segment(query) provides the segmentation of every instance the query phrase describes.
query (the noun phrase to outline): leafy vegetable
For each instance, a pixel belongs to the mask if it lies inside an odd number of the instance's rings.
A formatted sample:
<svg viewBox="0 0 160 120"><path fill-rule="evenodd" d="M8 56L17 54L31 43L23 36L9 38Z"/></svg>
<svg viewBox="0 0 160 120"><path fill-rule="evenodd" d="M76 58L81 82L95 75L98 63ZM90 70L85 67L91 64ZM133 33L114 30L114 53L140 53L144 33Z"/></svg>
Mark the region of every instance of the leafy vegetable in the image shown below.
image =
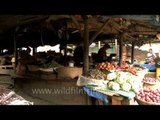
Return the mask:
<svg viewBox="0 0 160 120"><path fill-rule="evenodd" d="M120 89L120 85L117 83L112 81L108 83L108 88L112 90L115 90L116 91Z"/></svg>
<svg viewBox="0 0 160 120"><path fill-rule="evenodd" d="M127 91L127 92L130 91L131 87L132 86L128 83L123 83L121 86L122 90Z"/></svg>

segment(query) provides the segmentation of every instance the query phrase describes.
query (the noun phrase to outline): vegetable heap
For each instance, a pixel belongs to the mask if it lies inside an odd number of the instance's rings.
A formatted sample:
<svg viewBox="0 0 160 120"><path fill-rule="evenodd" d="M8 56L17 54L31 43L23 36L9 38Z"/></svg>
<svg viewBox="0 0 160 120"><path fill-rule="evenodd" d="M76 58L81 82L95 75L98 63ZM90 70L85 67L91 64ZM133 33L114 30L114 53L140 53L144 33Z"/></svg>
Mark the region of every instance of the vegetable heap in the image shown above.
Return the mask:
<svg viewBox="0 0 160 120"><path fill-rule="evenodd" d="M160 90L158 89L154 90L150 89L146 89L139 91L136 95L137 98L143 101L153 103L159 103L160 105Z"/></svg>
<svg viewBox="0 0 160 120"><path fill-rule="evenodd" d="M42 67L43 68L51 68L62 67L62 65L58 64L56 61L52 60L51 62L42 64L41 68Z"/></svg>
<svg viewBox="0 0 160 120"><path fill-rule="evenodd" d="M113 80L109 82L108 81L107 87L112 90L121 90L129 92L130 91L137 92L141 89L143 84L141 79L129 72L124 72L120 71L113 74L113 73L108 74L107 77L109 80Z"/></svg>
<svg viewBox="0 0 160 120"><path fill-rule="evenodd" d="M86 77L92 79L101 80L103 80L101 79L106 80L107 76L106 74L105 74L101 71L97 69L90 69L87 74Z"/></svg>
<svg viewBox="0 0 160 120"><path fill-rule="evenodd" d="M103 63L99 63L97 66L101 69L110 71L111 70L115 70L119 69L119 66L116 64L108 62L101 62Z"/></svg>

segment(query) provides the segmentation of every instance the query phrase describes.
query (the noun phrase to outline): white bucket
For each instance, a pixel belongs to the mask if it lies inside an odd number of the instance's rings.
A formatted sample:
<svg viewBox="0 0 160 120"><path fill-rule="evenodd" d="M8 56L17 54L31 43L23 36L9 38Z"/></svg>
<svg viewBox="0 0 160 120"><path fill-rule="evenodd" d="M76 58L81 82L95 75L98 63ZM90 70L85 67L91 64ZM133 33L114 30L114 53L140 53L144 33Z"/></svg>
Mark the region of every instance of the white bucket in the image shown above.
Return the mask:
<svg viewBox="0 0 160 120"><path fill-rule="evenodd" d="M70 62L69 65L69 67L74 67L74 63L72 62Z"/></svg>

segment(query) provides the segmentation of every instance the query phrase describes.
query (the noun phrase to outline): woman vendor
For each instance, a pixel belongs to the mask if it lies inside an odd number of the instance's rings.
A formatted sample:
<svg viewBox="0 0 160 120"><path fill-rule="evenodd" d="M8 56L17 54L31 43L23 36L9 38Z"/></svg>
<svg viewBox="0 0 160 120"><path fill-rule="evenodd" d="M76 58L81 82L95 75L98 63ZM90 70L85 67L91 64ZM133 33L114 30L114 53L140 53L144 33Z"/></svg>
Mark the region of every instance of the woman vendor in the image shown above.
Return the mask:
<svg viewBox="0 0 160 120"><path fill-rule="evenodd" d="M154 61L156 57L156 56L152 49L150 48L148 53L147 54L146 63L154 63Z"/></svg>
<svg viewBox="0 0 160 120"><path fill-rule="evenodd" d="M108 56L107 58L107 54L106 49L107 51L110 47L111 48L109 44L105 44L102 48L99 49L97 58L97 62L102 63L100 62L110 61L109 58Z"/></svg>

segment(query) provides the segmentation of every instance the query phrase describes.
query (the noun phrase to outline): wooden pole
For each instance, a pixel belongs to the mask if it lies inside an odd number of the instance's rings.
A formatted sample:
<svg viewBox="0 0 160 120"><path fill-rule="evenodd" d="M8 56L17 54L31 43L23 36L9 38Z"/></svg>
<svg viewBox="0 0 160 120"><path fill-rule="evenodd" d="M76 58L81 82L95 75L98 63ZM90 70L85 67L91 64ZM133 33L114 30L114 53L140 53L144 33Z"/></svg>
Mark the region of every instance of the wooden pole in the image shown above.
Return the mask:
<svg viewBox="0 0 160 120"><path fill-rule="evenodd" d="M100 50L101 46L101 41L98 41L98 47Z"/></svg>
<svg viewBox="0 0 160 120"><path fill-rule="evenodd" d="M33 47L33 57L35 54L37 49L35 48L37 47Z"/></svg>
<svg viewBox="0 0 160 120"><path fill-rule="evenodd" d="M83 66L84 64L83 68L84 66L84 72L83 70L84 76L86 74L89 69L89 56L88 58L89 52L89 36L88 23L88 17L85 16L84 19L84 46L83 44L84 48L83 46L84 52L84 57L83 64L84 62Z"/></svg>
<svg viewBox="0 0 160 120"><path fill-rule="evenodd" d="M16 32L15 30L13 35L14 43L14 54L15 60L15 64L14 68L16 68L18 63L18 55L17 50L16 37Z"/></svg>
<svg viewBox="0 0 160 120"><path fill-rule="evenodd" d="M133 65L134 61L134 49L135 45L133 41L132 43L132 47L131 56L131 62Z"/></svg>
<svg viewBox="0 0 160 120"><path fill-rule="evenodd" d="M116 57L117 59L117 39L115 39L115 45Z"/></svg>
<svg viewBox="0 0 160 120"><path fill-rule="evenodd" d="M120 37L119 42L119 63L120 67L122 67L123 59L122 60L123 47L123 41L122 37Z"/></svg>

